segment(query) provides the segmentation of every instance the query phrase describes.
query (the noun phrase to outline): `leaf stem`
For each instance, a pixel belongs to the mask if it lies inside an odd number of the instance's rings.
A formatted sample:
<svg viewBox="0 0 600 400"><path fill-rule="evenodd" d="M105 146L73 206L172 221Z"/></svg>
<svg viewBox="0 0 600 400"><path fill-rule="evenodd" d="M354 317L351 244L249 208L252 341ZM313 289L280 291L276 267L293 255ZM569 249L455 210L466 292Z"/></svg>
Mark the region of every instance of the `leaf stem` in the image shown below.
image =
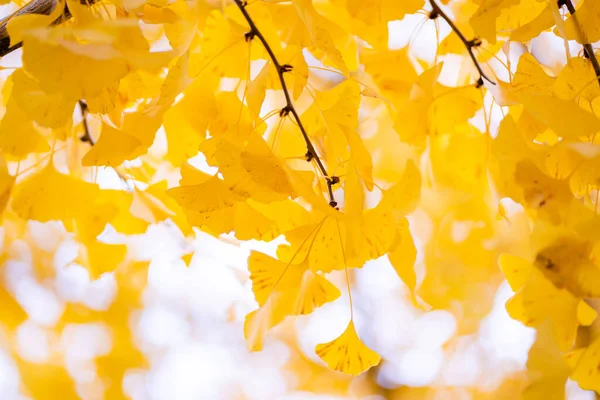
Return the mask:
<svg viewBox="0 0 600 400"><path fill-rule="evenodd" d="M284 73L292 71L292 66L287 64L280 64L272 49L256 25L246 9L247 2L242 0L234 0L250 27L250 31L246 35L246 40L252 40L255 36L259 39L268 54L276 69L286 101L286 106L280 110L280 116L284 117L291 113L301 132L307 147L306 160L310 161L314 159L320 171L325 178L327 183L329 198L329 205L335 208L338 205L334 198L332 186L340 181L334 176L329 176L325 167L317 153L302 123L298 113L291 99L290 93L284 78Z"/></svg>
<svg viewBox="0 0 600 400"><path fill-rule="evenodd" d="M593 48L590 43L581 44L583 45L585 57L591 61L597 80L600 86L600 65L596 56ZM560 9L564 4L567 8L573 19L574 25L576 28L579 37L582 43L585 37L579 24L578 19L576 14L576 10L571 0L558 0L558 5Z"/></svg>
<svg viewBox="0 0 600 400"><path fill-rule="evenodd" d="M483 79L494 85L496 83L488 77L484 72L473 51L473 48L480 46L482 42L477 36L471 40L467 39L452 20L438 5L435 0L428 0L433 10L430 14L430 19L436 19L438 16L445 20L464 45L470 57L480 76L477 82L477 86L479 87L483 85Z"/></svg>

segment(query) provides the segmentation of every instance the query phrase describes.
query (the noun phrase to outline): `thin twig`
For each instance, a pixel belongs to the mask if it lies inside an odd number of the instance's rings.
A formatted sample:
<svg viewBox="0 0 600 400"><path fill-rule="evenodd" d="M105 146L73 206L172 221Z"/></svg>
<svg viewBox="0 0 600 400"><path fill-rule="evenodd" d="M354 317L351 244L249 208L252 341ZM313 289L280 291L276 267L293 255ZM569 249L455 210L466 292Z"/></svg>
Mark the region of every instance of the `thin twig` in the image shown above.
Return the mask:
<svg viewBox="0 0 600 400"><path fill-rule="evenodd" d="M78 103L81 112L82 118L82 123L84 131L84 135L80 137L81 142L89 142L91 146L95 146L95 142L91 135L89 126L87 118L89 112L87 104L83 100L79 100Z"/></svg>
<svg viewBox="0 0 600 400"><path fill-rule="evenodd" d="M480 76L477 82L477 86L479 87L483 85L483 79L487 80L491 84L495 85L495 82L488 77L484 72L473 51L473 48L479 47L482 43L480 38L476 37L469 41L462 33L451 19L439 6L434 0L429 0L432 10L429 17L430 19L435 20L438 16L445 20L464 45L470 57Z"/></svg>
<svg viewBox="0 0 600 400"><path fill-rule="evenodd" d="M566 4L567 9L571 15L573 19L574 25L578 32L581 41L588 41L583 39L586 37L583 33L576 14L576 10L571 0L558 0L558 4L559 8ZM582 44L584 49L584 53L585 57L591 61L594 71L600 86L600 65L594 52L593 46L589 43Z"/></svg>
<svg viewBox="0 0 600 400"><path fill-rule="evenodd" d="M307 146L306 161L315 161L320 171L325 178L327 183L330 206L336 207L337 203L334 198L332 185L339 183L339 178L335 176L329 176L326 169L318 155L302 123L298 113L294 106L284 78L284 73L292 71L293 67L288 64L280 64L270 46L256 25L246 9L247 2L242 0L235 0L236 4L244 16L250 27L250 31L246 35L246 40L251 41L254 37L258 38L267 52L276 69L286 101L286 106L280 110L280 117L285 117L292 114L301 132Z"/></svg>

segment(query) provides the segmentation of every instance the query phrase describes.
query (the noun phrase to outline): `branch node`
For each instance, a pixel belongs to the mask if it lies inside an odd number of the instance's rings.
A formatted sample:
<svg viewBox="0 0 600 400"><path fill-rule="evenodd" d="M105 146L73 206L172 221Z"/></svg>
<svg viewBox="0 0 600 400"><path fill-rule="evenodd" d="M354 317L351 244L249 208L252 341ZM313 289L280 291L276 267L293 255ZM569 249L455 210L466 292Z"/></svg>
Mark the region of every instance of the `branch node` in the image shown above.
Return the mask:
<svg viewBox="0 0 600 400"><path fill-rule="evenodd" d="M332 200L329 202L329 206L332 206L330 207L337 209L335 210L339 210L338 206L337 208L338 203L334 200Z"/></svg>
<svg viewBox="0 0 600 400"><path fill-rule="evenodd" d="M283 108L282 108L279 114L280 117L283 118L288 116L291 111L291 107L288 105L287 105Z"/></svg>
<svg viewBox="0 0 600 400"><path fill-rule="evenodd" d="M480 76L477 81L475 85L476 88L481 88L484 84L484 82L483 77Z"/></svg>
<svg viewBox="0 0 600 400"><path fill-rule="evenodd" d="M468 46L472 48L474 48L478 47L482 45L482 40L478 37L476 37L471 40L467 42Z"/></svg>
<svg viewBox="0 0 600 400"><path fill-rule="evenodd" d="M293 70L293 66L289 64L284 64L279 66L279 72L282 73L289 72Z"/></svg>
<svg viewBox="0 0 600 400"><path fill-rule="evenodd" d="M313 160L315 156L311 150L308 150L305 155L306 159L307 162L311 162Z"/></svg>
<svg viewBox="0 0 600 400"><path fill-rule="evenodd" d="M250 31L244 34L245 41L247 42L251 42L254 38L256 36L256 32L253 30Z"/></svg>
<svg viewBox="0 0 600 400"><path fill-rule="evenodd" d="M429 13L429 18L430 20L434 20L438 18L439 16L438 10L434 9Z"/></svg>
<svg viewBox="0 0 600 400"><path fill-rule="evenodd" d="M340 178L337 176L326 177L328 185L333 186L334 184L338 184L340 182Z"/></svg>
<svg viewBox="0 0 600 400"><path fill-rule="evenodd" d="M480 77L481 77L495 86L495 82L490 79L484 72L481 66L474 53L473 49L481 45L482 43L481 39L477 37L471 40L468 40L452 20L439 6L435 0L428 0L431 6L433 11L432 12L435 17L439 16L449 25L452 30L459 38L465 47L475 67L479 73ZM431 13L430 16L431 19Z"/></svg>

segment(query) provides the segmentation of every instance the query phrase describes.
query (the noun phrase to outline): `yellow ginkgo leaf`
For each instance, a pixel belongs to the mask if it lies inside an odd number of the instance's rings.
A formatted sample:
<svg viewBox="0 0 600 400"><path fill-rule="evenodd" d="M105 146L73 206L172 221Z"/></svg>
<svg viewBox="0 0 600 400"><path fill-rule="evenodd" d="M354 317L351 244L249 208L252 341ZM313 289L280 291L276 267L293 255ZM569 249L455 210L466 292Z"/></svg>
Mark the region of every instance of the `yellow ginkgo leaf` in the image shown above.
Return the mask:
<svg viewBox="0 0 600 400"><path fill-rule="evenodd" d="M592 64L588 59L581 57L575 57L570 59L555 80L553 90L554 94L560 99L569 100L573 99L577 96L582 96L591 101L596 97L600 95L600 91Z"/></svg>
<svg viewBox="0 0 600 400"><path fill-rule="evenodd" d="M350 321L345 331L337 338L330 342L317 345L315 349L317 355L333 370L356 376L379 364L381 357L375 352L369 348L360 340L355 329L353 321Z"/></svg>
<svg viewBox="0 0 600 400"><path fill-rule="evenodd" d="M539 95L548 95L552 94L552 87L556 78L548 76L539 62L529 53L524 53L519 59L516 72L513 80L511 84L511 91L515 94L525 93L523 92Z"/></svg>
<svg viewBox="0 0 600 400"><path fill-rule="evenodd" d="M487 40L491 43L495 43L497 34L496 31L496 21L502 10L507 8L513 5L518 4L518 0L499 1L497 0L484 0L479 3L480 6L476 13L471 17L470 22L475 34Z"/></svg>
<svg viewBox="0 0 600 400"><path fill-rule="evenodd" d="M351 16L364 22L368 25L373 25L388 21L402 19L407 14L411 14L422 8L424 4L424 0L407 0L400 3L392 0L369 0L365 1L359 0L348 0L346 5Z"/></svg>
<svg viewBox="0 0 600 400"><path fill-rule="evenodd" d="M6 162L2 156L0 156L0 217L1 217L8 203L15 181L15 177L10 174L7 168Z"/></svg>
<svg viewBox="0 0 600 400"><path fill-rule="evenodd" d="M206 130L217 113L216 106L215 92L219 81L218 77L212 74L204 74L202 80L194 80L183 92L184 97L178 102L167 110L164 116L164 126L168 147L167 158L175 165L180 165L183 161L196 155L200 144L206 136ZM202 104L201 109L196 106Z"/></svg>
<svg viewBox="0 0 600 400"><path fill-rule="evenodd" d="M63 127L72 116L76 101L66 98L60 93L47 94L41 87L39 83L29 76L21 69L20 69L10 76L14 84L12 91L12 97L16 100L20 107L28 116L28 117L44 127L57 128Z"/></svg>
<svg viewBox="0 0 600 400"><path fill-rule="evenodd" d="M79 219L78 224L78 228L81 234L87 233L91 234L88 238L94 238L102 231L97 231L104 228L106 222L110 222L111 226L115 228L117 232L125 234L140 234L145 232L148 227L149 223L145 220L139 214L134 206L134 197L132 193L122 190L99 190L97 197L98 210L92 210Z"/></svg>
<svg viewBox="0 0 600 400"><path fill-rule="evenodd" d="M308 257L310 268L314 271L320 271L328 273L334 270L342 270L346 264L344 251L345 247L345 238L346 236L344 226L339 220L331 217L326 217L308 241L304 242L304 246L308 248Z"/></svg>
<svg viewBox="0 0 600 400"><path fill-rule="evenodd" d="M286 315L286 305L281 300L284 296L282 293L278 292L272 294L266 303L258 309L253 311L246 315L244 323L244 336L246 340L246 345L249 351L259 351L263 349L265 336L268 331L282 322Z"/></svg>
<svg viewBox="0 0 600 400"><path fill-rule="evenodd" d="M219 167L225 183L239 193L243 193L256 201L268 203L274 201L283 200L294 194L285 169L285 161L274 155L261 135L252 134L244 147L238 146L230 140L213 138L202 143L201 148L205 153L210 162Z"/></svg>
<svg viewBox="0 0 600 400"><path fill-rule="evenodd" d="M388 257L397 274L404 283L411 291L413 294L416 287L416 274L414 268L417 255L417 250L409 230L408 222L405 218L398 226L396 236L397 245L388 255Z"/></svg>
<svg viewBox="0 0 600 400"><path fill-rule="evenodd" d="M0 149L5 155L9 155L19 159L25 159L30 153L39 152L45 152L50 149L47 142L34 126L32 122L24 111L20 108L15 100L11 98L8 103L6 108L6 112L0 123Z"/></svg>
<svg viewBox="0 0 600 400"><path fill-rule="evenodd" d="M510 316L531 327L537 327L549 320L549 322L555 339L562 351L569 349L573 344L579 323L577 310L580 300L564 289L558 289L536 269L533 269L524 286L506 303L506 308Z"/></svg>
<svg viewBox="0 0 600 400"><path fill-rule="evenodd" d="M250 278L252 282L252 288L260 308L247 315L244 326L244 330L248 348L253 351L262 349L265 334L273 327L281 323L286 316L295 315L305 315L311 313L317 308L340 297L340 291L324 277L309 270L306 261L298 264L285 263L261 253L253 252L249 259Z"/></svg>
<svg viewBox="0 0 600 400"><path fill-rule="evenodd" d="M296 301L289 304L293 309L293 314L308 314L318 307L339 297L340 293L331 283L321 276L310 271L305 263L297 264L285 263L261 253L253 251L248 261L248 266L254 294L257 301L260 306L264 305L273 292L291 292L298 291L299 295Z"/></svg>
<svg viewBox="0 0 600 400"><path fill-rule="evenodd" d="M554 131L558 135L566 139L577 139L578 137L591 136L600 130L600 120L593 114L584 110L573 101L563 100L553 96L549 96L521 94L519 98L527 111Z"/></svg>
<svg viewBox="0 0 600 400"><path fill-rule="evenodd" d="M124 259L127 251L127 246L122 244L108 244L96 240L92 240L86 244L85 249L86 250L83 258L86 262L82 264L89 266L90 277L94 279L98 278L101 274L114 271Z"/></svg>
<svg viewBox="0 0 600 400"><path fill-rule="evenodd" d="M576 365L571 374L571 378L579 384L582 389L589 390L593 390L600 394L600 338L595 339L581 355Z"/></svg>
<svg viewBox="0 0 600 400"><path fill-rule="evenodd" d="M258 119L265 96L270 72L272 67L270 63L267 63L259 73L248 85L246 96L248 107L254 119Z"/></svg>
<svg viewBox="0 0 600 400"><path fill-rule="evenodd" d="M66 224L75 219L82 217L87 212L89 205L95 203L98 190L98 185L83 181L68 175L61 174L54 167L51 159L46 167L26 179L15 187L14 195L11 205L13 210L23 219L30 219L45 222L51 220L61 220Z"/></svg>
<svg viewBox="0 0 600 400"><path fill-rule="evenodd" d="M290 303L292 306L292 313L295 315L306 315L311 313L323 305L333 301L340 297L341 293L333 284L322 275L307 270L302 274L297 297L294 302Z"/></svg>
<svg viewBox="0 0 600 400"><path fill-rule="evenodd" d="M72 52L70 47L58 45L55 41L60 41L60 36L67 37L73 34L73 30L66 28L62 28L54 34L52 39L27 33L23 41L23 64L32 77L43 83L43 89L49 93L64 93L65 97L74 100L96 96L106 87L117 81L126 75L128 71L127 62L119 58L104 56L104 59L97 59ZM91 52L91 47L87 51ZM102 57L99 53L98 58Z"/></svg>
<svg viewBox="0 0 600 400"><path fill-rule="evenodd" d="M564 360L560 349L557 345L552 333L551 323L544 323L537 330L536 339L529 352L527 363L527 371L529 378L529 383L523 392L523 400L561 399L565 399L565 384L569 375L570 369Z"/></svg>
<svg viewBox="0 0 600 400"><path fill-rule="evenodd" d="M190 210L204 213L214 211L235 205L235 203L244 199L244 197L236 193L224 183L224 181L215 176L204 182L196 185L180 186L168 190L168 194L172 197L183 207ZM212 194L209 197L204 195L208 193Z"/></svg>
<svg viewBox="0 0 600 400"><path fill-rule="evenodd" d="M329 28L334 24L323 17L315 10L311 1L305 0L294 0L293 3L297 11L300 18L305 25L314 44L318 49L322 50L338 69L347 75L348 70L341 53L336 47Z"/></svg>
<svg viewBox="0 0 600 400"><path fill-rule="evenodd" d="M512 290L516 292L524 286L528 280L534 265L522 258L508 254L501 254L498 259L499 266Z"/></svg>
<svg viewBox="0 0 600 400"><path fill-rule="evenodd" d="M597 19L600 14L600 3L592 0L584 1L582 6L578 9L576 13L569 17L565 23L566 38L569 40L575 40L582 44L594 43L600 40L600 27L598 26ZM556 32L561 32L558 28Z"/></svg>
<svg viewBox="0 0 600 400"><path fill-rule="evenodd" d="M591 255L594 243L590 241L573 237L560 237L548 246L540 250L536 257L535 264L544 275L558 288L565 288L578 297L596 297L600 296L600 266L595 263Z"/></svg>
<svg viewBox="0 0 600 400"><path fill-rule="evenodd" d="M533 19L513 30L510 35L510 40L521 42L527 42L538 36L542 32L552 27L555 23L554 15L553 15L555 7L553 3L549 2L547 6Z"/></svg>
<svg viewBox="0 0 600 400"><path fill-rule="evenodd" d="M252 288L256 300L260 306L264 305L270 296L276 289L283 292L298 284L304 271L295 265L285 263L259 252L253 251L248 260L248 269L250 273L250 278L252 282Z"/></svg>
<svg viewBox="0 0 600 400"><path fill-rule="evenodd" d="M582 301L578 304L577 315L578 321L581 326L590 326L596 319L598 315L597 311L592 307L584 301Z"/></svg>
<svg viewBox="0 0 600 400"><path fill-rule="evenodd" d="M137 138L124 131L114 128L104 123L100 137L94 145L82 159L82 165L87 166L118 166L127 160L131 160L142 154L141 143Z"/></svg>
<svg viewBox="0 0 600 400"><path fill-rule="evenodd" d="M382 202L392 210L395 216L402 218L411 212L415 209L419 201L421 193L421 175L417 167L413 161L409 160L406 165L404 173L399 181L389 189L384 191Z"/></svg>

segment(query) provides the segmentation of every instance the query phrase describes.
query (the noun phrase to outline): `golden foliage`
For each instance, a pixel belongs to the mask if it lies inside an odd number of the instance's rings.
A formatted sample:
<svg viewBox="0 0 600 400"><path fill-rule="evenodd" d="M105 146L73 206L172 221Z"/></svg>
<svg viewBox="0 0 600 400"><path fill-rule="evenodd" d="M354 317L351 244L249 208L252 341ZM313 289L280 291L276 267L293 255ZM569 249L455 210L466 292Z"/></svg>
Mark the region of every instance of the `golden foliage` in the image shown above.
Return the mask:
<svg viewBox="0 0 600 400"><path fill-rule="evenodd" d="M4 75L0 129L0 209L3 239L2 262L29 261L37 283L48 286L67 263L81 265L93 282L108 276L115 278L117 295L102 311L65 298L58 319L45 327L58 334L70 324L101 322L113 335L110 350L96 358L98 398L126 398L122 382L128 370L149 368L130 325L134 311L142 309L148 264L126 241L158 224L169 225L188 241L203 233L248 242L282 240L271 256L252 250L247 264L257 307L246 315L243 330L249 351L256 351L285 330L287 321L348 300L351 318L343 333L310 353L318 364L302 359L321 375L328 374L322 367L356 376L387 361L383 347L368 348L355 329L356 300L352 298L354 270L383 257L407 288L406 296L420 313L431 308L449 311L458 321L457 336L473 334L492 307L496 288L506 278L514 294L505 305L510 317L538 331L524 375L508 379L498 392L534 399L563 398L567 376L584 388L600 393L600 338L578 339L578 332L596 320L596 310L587 302L600 296L600 149L596 136L600 130L600 68L591 44L600 39L600 3L541 0L435 0L149 1L65 2L46 14L11 16L5 39L22 46L21 62ZM36 399L80 397L64 354L52 354L45 363L33 363L21 354L11 337L31 315L21 296L2 278L0 323L10 338L3 345L16 361L26 393ZM414 18L437 29L430 57L415 49L412 36L406 46L389 45L401 33L392 22ZM30 232L58 223L52 242L73 241L77 248L69 262L58 266L58 245L40 245ZM566 58L540 53L529 42L549 37L565 46ZM192 268L193 259L188 248L174 256ZM429 398L429 390L409 389L410 398ZM348 390L348 383L336 374L330 385ZM449 34L441 38L440 24L449 25ZM300 385L317 386L309 377Z"/></svg>

